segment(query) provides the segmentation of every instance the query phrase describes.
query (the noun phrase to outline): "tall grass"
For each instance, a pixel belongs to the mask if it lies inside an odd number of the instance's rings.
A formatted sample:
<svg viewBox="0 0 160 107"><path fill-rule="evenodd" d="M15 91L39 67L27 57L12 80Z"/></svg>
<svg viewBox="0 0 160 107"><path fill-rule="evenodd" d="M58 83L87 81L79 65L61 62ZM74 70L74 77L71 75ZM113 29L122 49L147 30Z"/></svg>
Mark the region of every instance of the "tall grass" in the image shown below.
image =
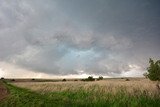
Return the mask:
<svg viewBox="0 0 160 107"><path fill-rule="evenodd" d="M6 85L9 90L11 95L4 102L0 103L0 107L52 107L102 107L159 107L160 103L160 97L158 93L157 94L155 93L151 95L150 92L143 90L145 91L141 91L138 89L133 89L132 93L131 93L126 89L122 87L120 89L120 87L115 91L105 91L110 88L106 88L103 83L88 82L79 82L79 84L77 84L73 82L65 82L65 83L32 83L36 85L34 86L38 86L40 87L35 89L37 90L31 91L30 89L34 88L29 86L28 85L28 89L20 88L13 85L9 84ZM52 90L55 88L50 89L49 86L52 87L58 87L57 90ZM44 88L43 84L45 84L46 89ZM24 83L26 88L26 84L30 84L28 83ZM39 88L41 87L42 89Z"/></svg>
<svg viewBox="0 0 160 107"><path fill-rule="evenodd" d="M6 86L7 88L10 92L10 96L8 96L5 100L4 98L3 102L0 102L0 107L52 107L56 106L56 101L55 101L48 97L44 95L39 94L35 92L30 91L30 90L17 87L10 84L7 84L6 82Z"/></svg>
<svg viewBox="0 0 160 107"><path fill-rule="evenodd" d="M115 94L120 91L122 90L128 93L133 94L139 94L139 92L142 93L144 92L150 95L151 96L157 95L158 94L160 90L156 87L156 82L153 82L146 79L137 80L127 81L120 79L118 80L108 80L92 82L84 82L80 81L72 82L22 82L14 83L14 85L24 88L31 89L31 90L43 93L49 92L72 91L84 90L84 91L88 92L92 91L100 93L110 93Z"/></svg>

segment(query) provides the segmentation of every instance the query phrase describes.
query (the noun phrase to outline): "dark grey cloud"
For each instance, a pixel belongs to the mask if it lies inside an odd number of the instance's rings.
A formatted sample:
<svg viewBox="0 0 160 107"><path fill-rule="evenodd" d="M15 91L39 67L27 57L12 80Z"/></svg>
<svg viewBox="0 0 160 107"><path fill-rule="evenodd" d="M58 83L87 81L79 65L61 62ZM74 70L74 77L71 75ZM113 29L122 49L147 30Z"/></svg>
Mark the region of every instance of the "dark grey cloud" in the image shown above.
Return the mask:
<svg viewBox="0 0 160 107"><path fill-rule="evenodd" d="M158 0L150 1L152 0L124 0L120 1L116 0L56 0L32 0L20 1L0 0L0 62L6 62L18 66L24 69L36 72L42 72L57 75L80 74L84 73L89 74L117 76L123 75L126 72L132 72L136 70L143 73L146 69L148 59L151 57L155 58L160 58L160 50L159 46L160 34L160 23L159 25L160 17L160 9L158 4L160 3Z"/></svg>

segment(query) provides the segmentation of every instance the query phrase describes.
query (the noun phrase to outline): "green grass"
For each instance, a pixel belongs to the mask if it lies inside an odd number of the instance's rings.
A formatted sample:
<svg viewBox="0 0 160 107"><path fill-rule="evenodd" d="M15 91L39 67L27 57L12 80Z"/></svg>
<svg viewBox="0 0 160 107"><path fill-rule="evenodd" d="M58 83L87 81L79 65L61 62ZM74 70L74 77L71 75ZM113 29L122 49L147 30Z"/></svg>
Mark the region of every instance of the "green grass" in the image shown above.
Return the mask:
<svg viewBox="0 0 160 107"><path fill-rule="evenodd" d="M160 103L160 97L156 96L152 97L149 96L144 93L142 93L138 95L130 95L122 91L118 93L115 95L111 93L96 93L93 91L87 92L83 90L73 91L53 92L43 93L43 94L36 92L34 92L30 90L17 87L10 84L5 83L5 84L7 88L10 92L10 96L7 97L4 101L0 102L0 107L159 107Z"/></svg>

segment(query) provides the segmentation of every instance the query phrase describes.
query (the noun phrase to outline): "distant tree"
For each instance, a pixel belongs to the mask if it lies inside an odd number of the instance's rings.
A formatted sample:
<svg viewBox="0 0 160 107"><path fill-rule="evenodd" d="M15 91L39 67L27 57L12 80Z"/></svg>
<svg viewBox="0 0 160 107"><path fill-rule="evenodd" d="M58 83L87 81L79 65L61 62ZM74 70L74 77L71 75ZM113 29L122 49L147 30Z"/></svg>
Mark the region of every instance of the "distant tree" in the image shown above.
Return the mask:
<svg viewBox="0 0 160 107"><path fill-rule="evenodd" d="M147 69L148 71L146 75L149 79L153 81L158 81L156 80L160 81L160 60L155 61L150 58L149 61L150 65Z"/></svg>
<svg viewBox="0 0 160 107"><path fill-rule="evenodd" d="M81 81L85 81L85 79L81 79Z"/></svg>
<svg viewBox="0 0 160 107"><path fill-rule="evenodd" d="M80 80L83 81L94 81L96 80L92 77L94 76L89 76L88 78L82 79Z"/></svg>
<svg viewBox="0 0 160 107"><path fill-rule="evenodd" d="M34 79L33 77L32 81L36 80Z"/></svg>
<svg viewBox="0 0 160 107"><path fill-rule="evenodd" d="M125 80L126 81L130 81L127 77Z"/></svg>
<svg viewBox="0 0 160 107"><path fill-rule="evenodd" d="M2 81L4 78L5 77L1 77Z"/></svg>
<svg viewBox="0 0 160 107"><path fill-rule="evenodd" d="M10 80L13 81L15 81L15 79Z"/></svg>
<svg viewBox="0 0 160 107"><path fill-rule="evenodd" d="M103 80L103 77L101 76L100 75L98 79L100 80Z"/></svg>
<svg viewBox="0 0 160 107"><path fill-rule="evenodd" d="M96 80L92 77L94 76L90 76L86 79L84 80L89 81L94 81Z"/></svg>
<svg viewBox="0 0 160 107"><path fill-rule="evenodd" d="M66 79L61 80L64 81L66 81Z"/></svg>
<svg viewBox="0 0 160 107"><path fill-rule="evenodd" d="M74 81L78 81L76 78Z"/></svg>

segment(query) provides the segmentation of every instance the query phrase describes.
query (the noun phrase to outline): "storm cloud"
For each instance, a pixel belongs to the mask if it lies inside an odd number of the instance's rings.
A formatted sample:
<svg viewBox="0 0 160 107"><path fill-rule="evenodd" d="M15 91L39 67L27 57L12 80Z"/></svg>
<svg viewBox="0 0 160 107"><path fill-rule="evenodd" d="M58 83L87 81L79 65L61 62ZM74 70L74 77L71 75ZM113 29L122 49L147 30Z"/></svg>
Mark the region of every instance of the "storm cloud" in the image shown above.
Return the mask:
<svg viewBox="0 0 160 107"><path fill-rule="evenodd" d="M3 65L8 62L8 66L16 66L15 72L22 72L17 69L24 69L26 73L30 71L38 73L42 73L52 75L80 75L84 74L93 75L102 75L114 77L119 76L141 76L146 70L149 58L159 59L160 57L160 17L160 9L158 0L151 1L151 0L109 0L22 0L24 1L17 0L13 1L9 0L0 0L0 63L0 70L6 69L3 71L7 72L7 67Z"/></svg>

